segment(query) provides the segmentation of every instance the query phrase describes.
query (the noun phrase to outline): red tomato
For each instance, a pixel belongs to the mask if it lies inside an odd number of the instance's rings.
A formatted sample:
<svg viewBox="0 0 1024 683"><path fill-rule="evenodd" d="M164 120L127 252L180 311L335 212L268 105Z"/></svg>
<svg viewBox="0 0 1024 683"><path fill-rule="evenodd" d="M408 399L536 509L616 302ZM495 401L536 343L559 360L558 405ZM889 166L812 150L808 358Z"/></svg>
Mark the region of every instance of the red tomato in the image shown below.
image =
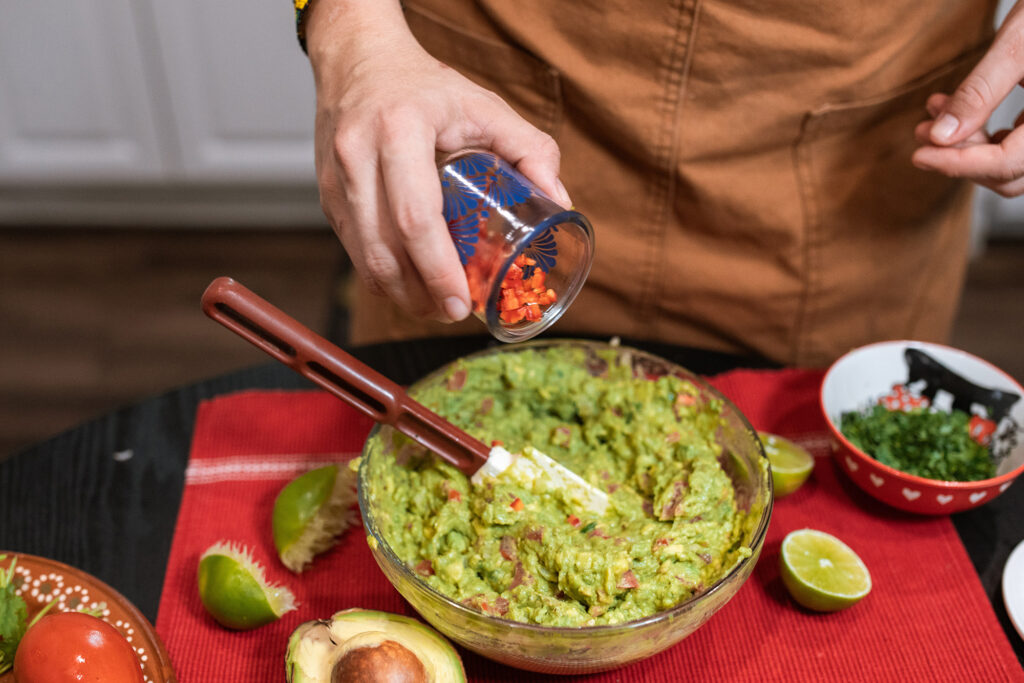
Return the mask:
<svg viewBox="0 0 1024 683"><path fill-rule="evenodd" d="M99 618L76 612L59 612L45 615L27 631L16 651L13 669L16 683L62 683L69 682L144 683L140 662L133 648L116 628Z"/></svg>

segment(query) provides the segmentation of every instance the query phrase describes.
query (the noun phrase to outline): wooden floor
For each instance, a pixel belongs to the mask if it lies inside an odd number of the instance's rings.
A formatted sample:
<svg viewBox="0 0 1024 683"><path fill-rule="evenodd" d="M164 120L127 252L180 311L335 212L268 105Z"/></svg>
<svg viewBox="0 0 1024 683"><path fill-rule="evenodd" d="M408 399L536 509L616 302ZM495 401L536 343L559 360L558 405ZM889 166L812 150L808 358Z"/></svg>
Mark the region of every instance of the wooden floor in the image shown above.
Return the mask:
<svg viewBox="0 0 1024 683"><path fill-rule="evenodd" d="M337 327L336 293L346 260L334 236L329 231L243 232L53 229L0 230L0 457L99 414L196 380L265 361L267 357L208 319L200 311L199 298L208 283L219 275L231 275L308 326L325 334ZM972 267L952 343L992 361L1019 379L1024 376L1024 241L993 243Z"/></svg>

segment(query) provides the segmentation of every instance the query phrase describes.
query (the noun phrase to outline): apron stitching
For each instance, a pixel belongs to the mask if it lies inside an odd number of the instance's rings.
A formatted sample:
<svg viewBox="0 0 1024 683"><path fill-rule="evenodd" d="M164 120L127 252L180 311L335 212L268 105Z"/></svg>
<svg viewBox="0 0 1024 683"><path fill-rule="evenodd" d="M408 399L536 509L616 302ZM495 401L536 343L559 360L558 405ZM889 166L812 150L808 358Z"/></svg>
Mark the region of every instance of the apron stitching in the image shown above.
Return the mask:
<svg viewBox="0 0 1024 683"><path fill-rule="evenodd" d="M807 351L805 330L809 327L812 315L810 310L812 293L816 286L814 250L816 246L817 231L820 226L820 211L813 188L813 161L809 144L814 138L821 119L815 119L808 115L794 146L794 160L804 217L804 228L802 256L803 286L794 320L789 361L793 363L799 363Z"/></svg>
<svg viewBox="0 0 1024 683"><path fill-rule="evenodd" d="M552 138L557 138L562 119L563 103L563 97L561 79L559 73L554 69L550 68L544 72L542 87L546 90L551 91L553 95L548 104L548 111L545 117L550 129L550 134Z"/></svg>
<svg viewBox="0 0 1024 683"><path fill-rule="evenodd" d="M678 15L672 47L665 67L666 79L661 104L662 121L656 147L655 172L661 171L651 183L651 199L653 214L647 233L648 237L642 267L641 291L636 313L636 322L645 321L652 333L658 322L653 310L656 306L658 287L658 277L663 265L663 249L671 203L675 188L674 160L678 126L678 114L681 104L685 80L684 71L689 67L690 43L683 40L684 21L687 15L685 2L680 2L676 8ZM695 0L688 38L692 38L696 23L696 12L701 0Z"/></svg>

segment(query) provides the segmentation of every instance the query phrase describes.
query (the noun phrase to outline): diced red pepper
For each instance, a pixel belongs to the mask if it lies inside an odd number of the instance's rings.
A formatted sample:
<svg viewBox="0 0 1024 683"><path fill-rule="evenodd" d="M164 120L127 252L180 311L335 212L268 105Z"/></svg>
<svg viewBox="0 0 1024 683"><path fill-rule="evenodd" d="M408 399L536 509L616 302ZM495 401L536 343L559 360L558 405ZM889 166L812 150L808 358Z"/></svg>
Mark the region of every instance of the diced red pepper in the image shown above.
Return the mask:
<svg viewBox="0 0 1024 683"><path fill-rule="evenodd" d="M525 317L525 309L521 307L510 311L505 311L500 314L500 319L508 325L515 324L522 321Z"/></svg>
<svg viewBox="0 0 1024 683"><path fill-rule="evenodd" d="M993 421L982 417L978 415L972 415L969 421L968 428L970 437L980 445L987 446L996 430L997 424Z"/></svg>
<svg viewBox="0 0 1024 683"><path fill-rule="evenodd" d="M435 573L433 569L432 565L430 561L425 559L418 563L415 567L415 571L419 574L423 576L431 576Z"/></svg>
<svg viewBox="0 0 1024 683"><path fill-rule="evenodd" d="M467 377L467 372L464 368L460 368L453 373L448 379L447 384L447 389L454 391L460 390L465 384Z"/></svg>
<svg viewBox="0 0 1024 683"><path fill-rule="evenodd" d="M519 511L523 510L525 506L522 500L518 496L510 503L510 507L514 510Z"/></svg>
<svg viewBox="0 0 1024 683"><path fill-rule="evenodd" d="M487 395L481 402L479 410L480 414L487 415L492 410L494 402L493 398Z"/></svg>
<svg viewBox="0 0 1024 683"><path fill-rule="evenodd" d="M639 584L638 580L631 570L627 570L619 579L617 584L617 588L622 589L628 589L637 588Z"/></svg>
<svg viewBox="0 0 1024 683"><path fill-rule="evenodd" d="M494 447L503 446L503 441L495 439L491 441L491 445L492 449Z"/></svg>
<svg viewBox="0 0 1024 683"><path fill-rule="evenodd" d="M495 602L493 612L499 616L504 616L508 612L509 606L509 601L505 598L500 596L495 599Z"/></svg>
<svg viewBox="0 0 1024 683"><path fill-rule="evenodd" d="M448 492L448 500L457 502L461 502L462 498L461 494L458 490L454 489L450 489Z"/></svg>
<svg viewBox="0 0 1024 683"><path fill-rule="evenodd" d="M581 519L571 513L566 519L567 523L574 527L578 527L581 523Z"/></svg>
<svg viewBox="0 0 1024 683"><path fill-rule="evenodd" d="M540 320L543 316L544 307L549 306L557 300L554 290L546 286L546 272L536 266L535 260L520 254L506 272L502 283L498 303L499 317L506 325L512 325L525 320L532 322ZM524 268L534 267L530 277L524 279Z"/></svg>
<svg viewBox="0 0 1024 683"><path fill-rule="evenodd" d="M508 535L504 535L500 541L500 553L505 560L512 561L517 560L517 547L515 537Z"/></svg>
<svg viewBox="0 0 1024 683"><path fill-rule="evenodd" d="M512 581L509 586L509 591L521 585L532 582L533 578L527 573L522 564L522 562L516 562Z"/></svg>

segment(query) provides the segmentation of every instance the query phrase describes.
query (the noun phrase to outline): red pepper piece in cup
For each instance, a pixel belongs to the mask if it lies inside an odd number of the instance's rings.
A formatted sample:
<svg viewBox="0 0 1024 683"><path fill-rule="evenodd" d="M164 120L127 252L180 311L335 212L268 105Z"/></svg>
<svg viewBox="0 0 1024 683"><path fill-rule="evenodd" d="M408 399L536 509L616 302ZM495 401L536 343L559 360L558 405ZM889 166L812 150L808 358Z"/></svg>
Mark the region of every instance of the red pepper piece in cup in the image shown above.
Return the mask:
<svg viewBox="0 0 1024 683"><path fill-rule="evenodd" d="M537 267L535 260L520 253L508 269L502 282L498 305L500 319L506 324L511 325L526 320L531 322L540 320L546 307L557 301L557 296L553 289L546 287L547 273ZM532 271L529 277L524 277L528 268Z"/></svg>

